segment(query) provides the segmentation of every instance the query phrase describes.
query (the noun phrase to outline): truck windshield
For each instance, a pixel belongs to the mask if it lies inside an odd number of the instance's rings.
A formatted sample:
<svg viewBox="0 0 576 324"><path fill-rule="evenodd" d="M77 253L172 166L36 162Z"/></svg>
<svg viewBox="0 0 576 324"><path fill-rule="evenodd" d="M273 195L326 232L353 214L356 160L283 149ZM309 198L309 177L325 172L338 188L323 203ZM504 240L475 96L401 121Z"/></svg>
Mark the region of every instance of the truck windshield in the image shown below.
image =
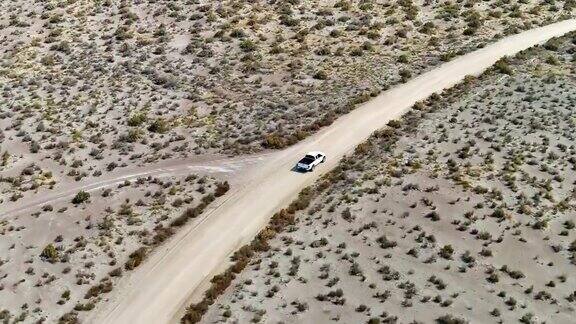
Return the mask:
<svg viewBox="0 0 576 324"><path fill-rule="evenodd" d="M312 163L315 159L313 156L307 155L298 162L304 164L308 164Z"/></svg>

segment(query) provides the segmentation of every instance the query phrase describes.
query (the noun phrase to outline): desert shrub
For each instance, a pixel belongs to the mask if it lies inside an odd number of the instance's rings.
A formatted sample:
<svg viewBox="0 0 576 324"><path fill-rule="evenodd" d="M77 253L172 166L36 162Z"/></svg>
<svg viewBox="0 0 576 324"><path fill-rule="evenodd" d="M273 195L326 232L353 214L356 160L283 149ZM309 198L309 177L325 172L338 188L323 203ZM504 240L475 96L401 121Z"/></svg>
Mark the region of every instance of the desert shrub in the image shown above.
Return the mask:
<svg viewBox="0 0 576 324"><path fill-rule="evenodd" d="M311 201L314 197L314 193L311 187L306 187L299 193L298 198L291 203L287 209L288 212L293 214L297 211L302 210L308 207Z"/></svg>
<svg viewBox="0 0 576 324"><path fill-rule="evenodd" d="M114 34L117 40L122 41L133 37L133 33L130 30L128 26L121 26L117 28Z"/></svg>
<svg viewBox="0 0 576 324"><path fill-rule="evenodd" d="M128 270L132 270L139 266L145 258L147 254L147 248L143 247L140 247L129 255L129 259L126 261L125 265L125 269Z"/></svg>
<svg viewBox="0 0 576 324"><path fill-rule="evenodd" d="M398 62L401 63L408 63L409 61L409 57L408 55L404 53L405 54L401 54L397 59Z"/></svg>
<svg viewBox="0 0 576 324"><path fill-rule="evenodd" d="M520 322L526 324L530 324L534 323L533 317L534 319L534 314L532 313L525 313L519 320Z"/></svg>
<svg viewBox="0 0 576 324"><path fill-rule="evenodd" d="M60 43L54 44L50 47L50 50L55 51L61 52L65 54L70 54L72 51L72 49L69 42L65 41L61 41Z"/></svg>
<svg viewBox="0 0 576 324"><path fill-rule="evenodd" d="M159 118L155 120L149 125L148 129L150 132L159 133L164 133L168 131L169 130L169 126L167 121L161 118Z"/></svg>
<svg viewBox="0 0 576 324"><path fill-rule="evenodd" d="M128 122L127 120L128 125L133 127L142 125L147 119L146 115L143 113L136 113L138 114L133 114L133 115L129 117Z"/></svg>
<svg viewBox="0 0 576 324"><path fill-rule="evenodd" d="M546 49L552 51L558 51L561 45L561 41L557 37L546 42L543 46Z"/></svg>
<svg viewBox="0 0 576 324"><path fill-rule="evenodd" d="M91 195L87 192L83 191L79 191L72 200L72 203L75 204L80 204L85 202L89 200L90 196Z"/></svg>
<svg viewBox="0 0 576 324"><path fill-rule="evenodd" d="M507 58L503 58L499 60L494 64L494 68L497 72L505 74L512 75L513 73L513 71L510 65L509 66L509 61Z"/></svg>
<svg viewBox="0 0 576 324"><path fill-rule="evenodd" d="M358 144L354 150L354 155L358 155L361 156L369 152L372 146L371 144L367 142L363 142L363 143Z"/></svg>
<svg viewBox="0 0 576 324"><path fill-rule="evenodd" d="M465 324L469 323L468 321L462 318L456 317L453 315L444 315L436 319L436 323L441 324Z"/></svg>
<svg viewBox="0 0 576 324"><path fill-rule="evenodd" d="M465 251L461 256L461 260L466 263L471 263L475 262L475 259L470 252L471 251Z"/></svg>
<svg viewBox="0 0 576 324"><path fill-rule="evenodd" d="M498 208L490 215L495 218L501 219L505 218L506 214L504 210L502 208Z"/></svg>
<svg viewBox="0 0 576 324"><path fill-rule="evenodd" d="M314 74L314 78L320 80L327 80L328 78L328 73L324 70L319 70Z"/></svg>
<svg viewBox="0 0 576 324"><path fill-rule="evenodd" d="M161 224L160 224L154 228L155 236L154 234L153 240L153 244L158 245L160 244L173 235L175 232L172 228L168 227L165 227Z"/></svg>
<svg viewBox="0 0 576 324"><path fill-rule="evenodd" d="M397 129L401 127L402 126L402 122L399 120L391 120L386 124L389 126L393 128L396 128Z"/></svg>
<svg viewBox="0 0 576 324"><path fill-rule="evenodd" d="M507 265L503 265L500 269L502 272L506 273L512 278L517 280L525 277L525 275L519 270L510 270Z"/></svg>
<svg viewBox="0 0 576 324"><path fill-rule="evenodd" d="M101 294L110 292L113 288L113 284L110 280L106 280L106 281L100 283L96 285L91 287L86 293L84 297L86 299L90 299L90 298L99 296Z"/></svg>
<svg viewBox="0 0 576 324"><path fill-rule="evenodd" d="M80 303L76 304L74 308L75 311L89 311L93 309L94 309L95 305L93 302L89 302L85 304Z"/></svg>
<svg viewBox="0 0 576 324"><path fill-rule="evenodd" d="M537 220L532 226L532 228L537 230L544 229L548 226L548 220L546 219L539 219L541 220Z"/></svg>
<svg viewBox="0 0 576 324"><path fill-rule="evenodd" d="M412 72L410 70L406 69L401 69L399 73L400 76L403 82L407 81L408 79L412 77Z"/></svg>
<svg viewBox="0 0 576 324"><path fill-rule="evenodd" d="M212 278L210 287L204 294L205 298L201 302L192 305L187 308L186 313L182 319L181 318L181 323L196 323L200 321L203 315L207 310L209 305L213 304L215 298L223 292L230 284L235 277L235 276L229 269L222 274L218 275Z"/></svg>
<svg viewBox="0 0 576 324"><path fill-rule="evenodd" d="M509 276L514 279L520 279L525 277L525 275L519 270L508 271Z"/></svg>
<svg viewBox="0 0 576 324"><path fill-rule="evenodd" d="M558 58L554 57L556 56L551 55L547 57L545 61L547 64L554 65L558 65L560 63L558 59Z"/></svg>
<svg viewBox="0 0 576 324"><path fill-rule="evenodd" d="M353 47L350 51L350 55L356 57L362 56L363 54L363 49L359 47Z"/></svg>
<svg viewBox="0 0 576 324"><path fill-rule="evenodd" d="M487 281L491 283L495 283L499 282L499 276L494 272L493 272L489 274L489 275L486 279Z"/></svg>
<svg viewBox="0 0 576 324"><path fill-rule="evenodd" d="M286 140L282 138L279 134L270 134L265 136L264 140L262 145L267 148L275 149L279 149L283 148L287 146L286 141Z"/></svg>
<svg viewBox="0 0 576 324"><path fill-rule="evenodd" d="M116 268L112 270L108 273L110 277L120 277L122 274L122 269L120 268Z"/></svg>
<svg viewBox="0 0 576 324"><path fill-rule="evenodd" d="M257 46L255 42L249 39L246 39L239 43L240 48L245 52L251 52L256 50L257 48Z"/></svg>
<svg viewBox="0 0 576 324"><path fill-rule="evenodd" d="M77 312L68 312L61 316L58 321L59 324L76 324L80 323Z"/></svg>
<svg viewBox="0 0 576 324"><path fill-rule="evenodd" d="M195 207L186 209L180 216L173 220L170 224L172 227L176 227L183 226L190 219L195 218L200 215L211 202L215 200L215 195L210 194L204 197L203 197L199 205Z"/></svg>
<svg viewBox="0 0 576 324"><path fill-rule="evenodd" d="M109 163L106 168L109 172L114 170L118 165L117 163L113 161L114 162Z"/></svg>
<svg viewBox="0 0 576 324"><path fill-rule="evenodd" d="M385 235L381 235L376 241L379 243L381 248L385 249L392 248L397 246L397 242L395 241L389 240Z"/></svg>
<svg viewBox="0 0 576 324"><path fill-rule="evenodd" d="M216 184L215 197L220 197L224 195L230 188L230 186L228 182L226 181L222 182L219 182Z"/></svg>
<svg viewBox="0 0 576 324"><path fill-rule="evenodd" d="M425 215L425 218L428 218L432 220L433 221L439 221L441 219L439 214L435 211L433 211Z"/></svg>
<svg viewBox="0 0 576 324"><path fill-rule="evenodd" d="M440 249L439 254L442 258L447 259L452 259L452 255L454 252L454 250L452 246L450 245L445 245Z"/></svg>
<svg viewBox="0 0 576 324"><path fill-rule="evenodd" d="M183 205L184 201L183 199L178 197L179 198L177 198L173 201L171 205L174 207L178 208L179 207Z"/></svg>
<svg viewBox="0 0 576 324"><path fill-rule="evenodd" d="M56 263L59 259L59 253L56 248L53 244L48 244L42 251L40 255L42 259L43 259L51 263Z"/></svg>
<svg viewBox="0 0 576 324"><path fill-rule="evenodd" d="M33 153L37 153L39 152L41 148L37 141L31 141L30 144L30 152Z"/></svg>

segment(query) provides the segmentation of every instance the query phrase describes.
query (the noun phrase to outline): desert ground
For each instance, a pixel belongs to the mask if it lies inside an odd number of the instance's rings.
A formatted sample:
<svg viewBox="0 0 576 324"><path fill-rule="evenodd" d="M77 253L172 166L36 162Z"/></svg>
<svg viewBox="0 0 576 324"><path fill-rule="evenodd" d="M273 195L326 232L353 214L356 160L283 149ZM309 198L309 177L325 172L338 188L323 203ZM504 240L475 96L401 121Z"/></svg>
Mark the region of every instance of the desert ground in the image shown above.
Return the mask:
<svg viewBox="0 0 576 324"><path fill-rule="evenodd" d="M572 16L575 7L573 1L504 3L499 1L468 2L402 1L397 5L391 1L250 1L224 1L216 3L205 1L35 1L17 0L5 3L0 13L2 107L0 120L4 167L21 170L34 162L44 185L50 186L64 176L76 180L92 177L133 164L206 154L234 154L281 148L301 140L378 93L456 56L478 48L501 37ZM21 199L17 192L1 199ZM52 171L63 165L63 174Z"/></svg>
<svg viewBox="0 0 576 324"><path fill-rule="evenodd" d="M385 92L342 117L315 135L292 147L278 152L270 159L248 174L250 181L231 190L225 197L225 201L213 209L201 223L189 231L180 231L162 247L161 252L151 254L147 261L129 277L124 280L123 287L107 295L108 302L88 315L89 322L104 323L124 323L128 321L159 323L178 321L184 313L187 301L195 303L190 312L191 321L196 321L229 282L234 273L246 265L246 258L235 258L239 261L226 271L227 264L223 261L236 250L252 241L255 246L241 248L259 249L261 239L274 234L290 213L273 214L290 203L299 192L337 164L344 155L353 151L355 146L368 139L373 132L385 126L389 121L399 117L419 101L453 86L464 80L470 75L478 75L491 66L504 56L514 54L550 39L576 29L576 20L572 19L512 36L453 60ZM291 170L299 157L306 152L319 149L325 151L330 158L318 169L310 173L298 173ZM297 203L288 210L296 210L301 204ZM266 225L272 216L272 222ZM265 227L264 231L257 235Z"/></svg>
<svg viewBox="0 0 576 324"><path fill-rule="evenodd" d="M573 323L576 299L575 256L576 187L575 106L576 100L576 33L502 61L479 78L468 78L463 84L418 104L404 117L376 133L296 201L300 209L282 231L249 257L245 249L234 256L248 263L206 313L202 323L329 323L431 323Z"/></svg>
<svg viewBox="0 0 576 324"><path fill-rule="evenodd" d="M366 102L464 54L479 50L506 36L573 17L576 7L573 1L522 2L492 1L297 1L159 1L17 0L4 3L0 11L0 190L0 320L7 322L102 322L91 313L105 314L129 293L119 293L117 287L134 289L134 282L180 245L183 252L192 247L182 245L212 224L224 221L218 208L252 188L268 189L253 182L257 175L269 173L292 163L291 159L327 132L343 127L328 128ZM304 183L310 184L318 175L303 175L267 205L262 217L256 217L239 232L238 242L249 241L280 204L288 204ZM568 71L565 55L546 63ZM192 301L176 298L174 306L182 309ZM340 151L325 167L326 171L336 165ZM530 38L515 41L519 48L534 41ZM204 269L225 259L216 256ZM216 255L231 253L226 244ZM217 320L211 307L208 320ZM212 273L200 273L197 278L206 278ZM358 136L343 143L356 143Z"/></svg>
<svg viewBox="0 0 576 324"><path fill-rule="evenodd" d="M201 212L224 188L212 178L192 175L179 178L172 177L164 178L143 177L133 181L126 181L115 187L98 190L94 193L80 191L72 200L44 205L35 212L2 220L0 226L0 234L2 238L2 278L0 286L0 298L3 310L2 319L8 322L35 322L43 319L48 322L54 322L72 309L79 311L90 311L101 296L113 289L113 281L122 276L125 271L133 270L142 262L148 249L160 244L188 220L188 215ZM96 200L99 204L91 204L89 200Z"/></svg>

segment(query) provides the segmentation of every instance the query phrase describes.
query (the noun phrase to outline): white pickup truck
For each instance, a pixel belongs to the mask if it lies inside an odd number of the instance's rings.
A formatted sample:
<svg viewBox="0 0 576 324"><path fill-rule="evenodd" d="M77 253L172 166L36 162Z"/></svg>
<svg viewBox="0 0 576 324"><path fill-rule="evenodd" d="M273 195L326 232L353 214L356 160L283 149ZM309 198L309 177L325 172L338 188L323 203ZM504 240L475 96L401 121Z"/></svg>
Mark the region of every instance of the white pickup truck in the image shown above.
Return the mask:
<svg viewBox="0 0 576 324"><path fill-rule="evenodd" d="M315 167L326 160L326 156L324 153L316 151L317 152L310 152L305 155L296 165L297 169L305 171L313 171Z"/></svg>

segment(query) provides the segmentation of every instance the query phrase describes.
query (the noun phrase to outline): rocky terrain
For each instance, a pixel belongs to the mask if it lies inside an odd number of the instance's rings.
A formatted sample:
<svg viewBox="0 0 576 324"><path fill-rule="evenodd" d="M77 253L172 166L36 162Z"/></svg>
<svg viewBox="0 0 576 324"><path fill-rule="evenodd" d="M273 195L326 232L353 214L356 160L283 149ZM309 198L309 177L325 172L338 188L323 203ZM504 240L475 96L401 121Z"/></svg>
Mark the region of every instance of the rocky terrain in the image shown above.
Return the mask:
<svg viewBox="0 0 576 324"><path fill-rule="evenodd" d="M214 280L210 293L218 294L231 282L203 317L203 323L324 323L331 322L354 323L515 323L569 323L573 321L576 299L576 280L573 275L576 262L575 202L576 190L575 104L576 100L576 33L501 61L479 78L469 78L463 84L418 104L404 117L378 132L318 183L303 192L289 208L275 215L271 224L252 243L234 254L234 267ZM205 304L190 307L183 322L197 322Z"/></svg>

